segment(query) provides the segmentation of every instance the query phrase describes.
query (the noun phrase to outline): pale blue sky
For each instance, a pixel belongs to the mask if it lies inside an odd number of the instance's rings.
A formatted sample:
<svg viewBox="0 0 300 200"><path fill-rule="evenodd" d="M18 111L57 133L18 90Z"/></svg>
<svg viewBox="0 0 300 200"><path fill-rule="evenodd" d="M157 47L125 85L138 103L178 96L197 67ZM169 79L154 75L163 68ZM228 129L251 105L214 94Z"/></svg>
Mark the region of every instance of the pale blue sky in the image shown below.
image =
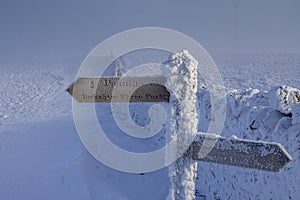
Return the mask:
<svg viewBox="0 0 300 200"><path fill-rule="evenodd" d="M242 0L220 1L215 0L205 1L191 0L187 1L137 0L111 0L107 1L65 0L29 0L25 1L7 0L0 0L0 63L23 62L31 61L48 60L77 57L82 58L97 44L113 34L132 28L147 26L157 26L169 28L182 32L194 38L207 49L209 53L244 52L287 52L300 53L300 1L294 0L270 0L266 1L258 0L246 1Z"/></svg>

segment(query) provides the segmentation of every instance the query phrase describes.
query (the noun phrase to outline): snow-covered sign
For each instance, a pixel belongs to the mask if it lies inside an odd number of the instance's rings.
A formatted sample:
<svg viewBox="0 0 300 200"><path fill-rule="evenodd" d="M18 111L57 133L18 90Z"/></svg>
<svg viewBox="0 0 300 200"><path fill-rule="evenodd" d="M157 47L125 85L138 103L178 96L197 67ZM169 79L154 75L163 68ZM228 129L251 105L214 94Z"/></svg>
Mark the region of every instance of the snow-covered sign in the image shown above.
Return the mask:
<svg viewBox="0 0 300 200"><path fill-rule="evenodd" d="M292 159L291 157L282 145L278 143L271 142L255 141L239 139L234 137L228 138L221 137L218 135L203 133L198 133L197 138L192 146L193 151L192 155L193 159L206 162L210 162L222 164L256 169L270 171L278 172L285 168ZM200 149L203 144L204 139L213 141L217 140L212 150L205 156L201 156Z"/></svg>
<svg viewBox="0 0 300 200"><path fill-rule="evenodd" d="M197 73L198 61L185 50L172 54L169 61L168 67L163 69L163 73L159 76L148 76L137 77L125 76L117 77L85 78L81 77L66 90L80 103L111 102L170 102L170 118L166 123L167 131L166 138L168 148L166 148L162 158L151 157L151 162L146 164L147 168L152 164L153 158L159 160L163 160L164 167L168 165L169 177L171 185L167 199L174 200L195 199L195 180L197 172L197 161L211 162L226 165L251 168L255 169L278 172L285 168L292 159L291 157L281 144L261 141L242 140L235 137L226 138L210 133L197 133L198 129L197 96ZM120 114L122 120L116 120L119 127L126 127L132 122L122 119L129 114L124 113ZM137 165L139 171L143 157L134 158L138 160ZM92 140L89 138L85 141L97 141L96 137ZM145 129L135 129L138 133ZM106 145L101 145L93 144L92 147ZM122 156L129 160L130 156ZM148 126L145 130L152 130ZM106 151L106 147L100 151ZM89 136L93 134L86 134Z"/></svg>

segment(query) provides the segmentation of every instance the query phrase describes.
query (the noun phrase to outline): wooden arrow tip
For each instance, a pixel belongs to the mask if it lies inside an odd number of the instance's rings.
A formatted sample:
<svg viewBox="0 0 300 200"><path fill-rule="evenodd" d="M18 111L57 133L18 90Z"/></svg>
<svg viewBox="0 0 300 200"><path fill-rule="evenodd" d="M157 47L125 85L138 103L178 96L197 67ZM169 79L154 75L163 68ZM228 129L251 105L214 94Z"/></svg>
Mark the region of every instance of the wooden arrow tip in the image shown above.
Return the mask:
<svg viewBox="0 0 300 200"><path fill-rule="evenodd" d="M281 165L277 170L277 172L281 172L284 169L289 165L289 163L293 161L293 159L289 153L287 151L283 145L279 144L278 143L279 151L281 151L279 155L281 155L279 160Z"/></svg>
<svg viewBox="0 0 300 200"><path fill-rule="evenodd" d="M71 96L73 93L73 85L75 84L73 84L67 89L65 90L70 93Z"/></svg>

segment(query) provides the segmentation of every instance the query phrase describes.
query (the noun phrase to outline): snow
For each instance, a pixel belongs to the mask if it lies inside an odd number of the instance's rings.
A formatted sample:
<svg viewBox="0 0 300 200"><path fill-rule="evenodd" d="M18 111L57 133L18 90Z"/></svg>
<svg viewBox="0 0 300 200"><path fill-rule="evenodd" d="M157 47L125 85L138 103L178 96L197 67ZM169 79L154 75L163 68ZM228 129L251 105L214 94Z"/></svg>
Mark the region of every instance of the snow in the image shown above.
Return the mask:
<svg viewBox="0 0 300 200"><path fill-rule="evenodd" d="M79 64L78 60L62 60L60 61L55 61L44 64L40 63L26 64L18 66L2 65L0 68L1 72L0 77L0 91L1 95L0 104L0 129L6 127L11 126L17 123L23 123L35 121L55 120L59 116L71 116L71 106L69 102L72 98L64 91L72 82L74 78L76 70L77 70L75 66Z"/></svg>
<svg viewBox="0 0 300 200"><path fill-rule="evenodd" d="M79 199L150 199L164 199L168 196L170 186L167 168L154 172L142 174L132 174L119 172L103 165L93 158L84 148L77 135L72 117L71 98L64 90L73 82L79 64L79 60L64 60L60 61L9 66L5 65L0 65L1 72L0 77L0 156L1 160L0 171L0 199ZM255 199L299 199L300 195L299 187L300 183L300 154L299 150L300 144L299 103L295 103L293 94L299 92L300 56L292 54L271 54L267 55L215 55L214 58L224 79L227 95L227 115L224 129L221 135L225 137L235 136L244 139L258 140L281 143L294 159L280 174L208 163L198 162L198 167L195 187L197 199ZM158 135L146 140L138 140L122 134L113 121L109 105L96 105L97 111L102 110L98 115L98 123L103 123L110 134L109 138L121 147L134 151L144 152L160 148L166 144L166 129L162 130ZM210 120L210 96L204 82L198 77L197 104L199 125L198 131L206 132ZM134 53L121 58L123 70L127 71L130 67L149 62L163 63L169 59L169 53L152 53L147 51L145 56L135 57ZM149 123L148 110L150 104L143 105L134 102L130 107L130 112L133 119L138 124L145 124ZM282 91L283 96L279 95L275 91ZM288 104L281 104L287 99Z"/></svg>
<svg viewBox="0 0 300 200"><path fill-rule="evenodd" d="M231 138L233 139L237 139L239 138L235 135L232 135Z"/></svg>
<svg viewBox="0 0 300 200"><path fill-rule="evenodd" d="M197 162L190 157L191 152L188 148L196 135L198 126L198 119L196 106L197 96L196 98L197 86L197 69L198 63L186 49L177 53L172 54L170 58L171 61L168 67L170 68L170 74L167 75L167 81L166 86L170 93L170 119L167 136L171 140L176 140L176 145L174 149L177 158L179 157L174 163L169 166L169 177L171 184L167 199L172 200L178 200L193 199L195 192L195 180L197 169ZM187 156L181 156L188 150Z"/></svg>
<svg viewBox="0 0 300 200"><path fill-rule="evenodd" d="M293 125L300 124L300 103L296 104L293 106L292 113L292 123Z"/></svg>
<svg viewBox="0 0 300 200"><path fill-rule="evenodd" d="M300 90L287 86L280 86L272 88L268 94L269 98L269 103L273 109L277 110L285 114L287 114L291 113L292 109L295 104L300 102Z"/></svg>

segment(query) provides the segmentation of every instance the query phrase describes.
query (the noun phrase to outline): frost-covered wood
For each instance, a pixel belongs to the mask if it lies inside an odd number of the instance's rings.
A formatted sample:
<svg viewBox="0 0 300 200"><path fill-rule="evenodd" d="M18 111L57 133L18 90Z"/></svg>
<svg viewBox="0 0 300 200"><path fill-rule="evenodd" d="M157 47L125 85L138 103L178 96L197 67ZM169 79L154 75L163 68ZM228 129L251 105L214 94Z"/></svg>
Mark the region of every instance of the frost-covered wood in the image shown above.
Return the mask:
<svg viewBox="0 0 300 200"><path fill-rule="evenodd" d="M170 140L176 140L175 154L180 155L182 151L186 152L173 163L169 167L169 176L171 185L167 199L172 200L191 200L195 198L195 181L197 169L197 161L194 161L191 156L191 149L186 149L189 145L189 138L197 132L198 121L196 105L197 97L196 99L197 85L197 68L198 62L186 51L182 51L171 56L170 70L170 74L167 78L167 87L171 94L170 97L171 116L168 129Z"/></svg>
<svg viewBox="0 0 300 200"><path fill-rule="evenodd" d="M241 167L244 167L262 170L278 172L285 168L292 159L291 157L285 149L281 144L271 142L255 141L239 139L234 137L228 138L221 137L217 135L211 134L199 133L195 141L192 146L193 152L193 159L206 162L210 162ZM203 144L204 139L213 141L217 141L214 146L212 150L204 157L199 153L200 149Z"/></svg>

